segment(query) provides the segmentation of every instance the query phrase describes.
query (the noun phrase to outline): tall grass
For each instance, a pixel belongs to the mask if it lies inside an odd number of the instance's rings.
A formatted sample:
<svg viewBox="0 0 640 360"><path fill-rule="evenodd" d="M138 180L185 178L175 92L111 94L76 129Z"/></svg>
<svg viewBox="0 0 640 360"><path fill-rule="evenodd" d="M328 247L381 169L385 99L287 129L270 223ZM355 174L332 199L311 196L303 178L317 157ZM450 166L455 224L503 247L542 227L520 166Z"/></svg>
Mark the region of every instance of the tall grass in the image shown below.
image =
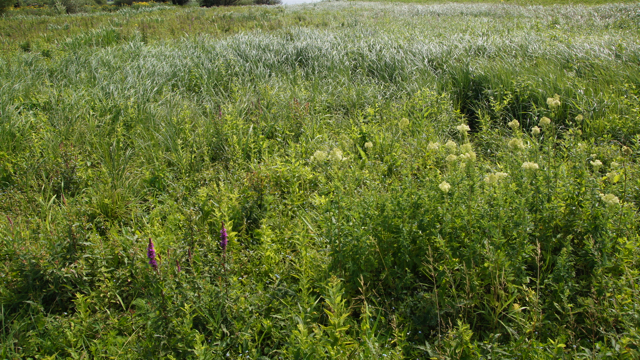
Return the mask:
<svg viewBox="0 0 640 360"><path fill-rule="evenodd" d="M488 4L394 5L337 2L280 8L172 9L51 17L1 18L5 49L0 60L0 225L2 358L33 356L153 358L320 358L629 357L637 356L638 204L639 61L637 5L527 7ZM158 272L149 265L145 251L151 237L159 258ZM219 244L222 221L230 236L225 258ZM34 25L31 31L14 32L16 21Z"/></svg>

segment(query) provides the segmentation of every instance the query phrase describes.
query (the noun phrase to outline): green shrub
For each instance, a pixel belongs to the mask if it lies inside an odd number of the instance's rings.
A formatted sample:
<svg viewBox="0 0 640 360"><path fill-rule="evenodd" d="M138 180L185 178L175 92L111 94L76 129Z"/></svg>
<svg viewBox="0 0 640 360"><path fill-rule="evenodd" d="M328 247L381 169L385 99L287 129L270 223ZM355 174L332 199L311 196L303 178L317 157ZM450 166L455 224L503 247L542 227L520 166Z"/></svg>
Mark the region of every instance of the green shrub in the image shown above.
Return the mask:
<svg viewBox="0 0 640 360"><path fill-rule="evenodd" d="M16 3L15 0L0 0L0 14L4 13L5 11Z"/></svg>
<svg viewBox="0 0 640 360"><path fill-rule="evenodd" d="M225 6L230 6L235 5L237 4L239 0L198 0L201 7Z"/></svg>

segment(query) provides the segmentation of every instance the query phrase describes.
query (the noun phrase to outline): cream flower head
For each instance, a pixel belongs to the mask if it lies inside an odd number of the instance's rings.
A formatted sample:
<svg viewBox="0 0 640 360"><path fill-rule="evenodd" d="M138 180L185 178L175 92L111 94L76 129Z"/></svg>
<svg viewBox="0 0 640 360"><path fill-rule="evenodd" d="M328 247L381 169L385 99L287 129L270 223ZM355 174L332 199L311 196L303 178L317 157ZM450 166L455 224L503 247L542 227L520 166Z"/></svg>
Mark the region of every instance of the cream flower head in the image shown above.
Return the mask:
<svg viewBox="0 0 640 360"><path fill-rule="evenodd" d="M371 149L373 147L373 143L371 142L366 142L364 145L365 148L367 149Z"/></svg>
<svg viewBox="0 0 640 360"><path fill-rule="evenodd" d="M620 203L620 201L618 197L612 194L601 194L603 193L599 194L602 200L609 205L621 204Z"/></svg>
<svg viewBox="0 0 640 360"><path fill-rule="evenodd" d="M523 143L522 139L518 138L514 138L509 141L508 146L513 149L524 149L525 147L524 143Z"/></svg>
<svg viewBox="0 0 640 360"><path fill-rule="evenodd" d="M410 123L408 119L406 118L402 118L399 122L398 124L400 128L406 128L409 124Z"/></svg>
<svg viewBox="0 0 640 360"><path fill-rule="evenodd" d="M343 154L341 150L337 148L334 148L329 154L329 158L332 160L336 161L340 161L344 160Z"/></svg>
<svg viewBox="0 0 640 360"><path fill-rule="evenodd" d="M445 181L443 181L439 186L440 190L445 193L448 193L451 188L451 185Z"/></svg>
<svg viewBox="0 0 640 360"><path fill-rule="evenodd" d="M312 161L322 162L326 160L327 158L327 154L325 151L317 150L311 158Z"/></svg>
<svg viewBox="0 0 640 360"><path fill-rule="evenodd" d="M548 117L542 117L540 120L538 125L539 125L543 127L548 125L552 122L551 121Z"/></svg>
<svg viewBox="0 0 640 360"><path fill-rule="evenodd" d="M448 155L445 159L446 161L451 163L452 162L456 161L457 160L457 156L453 154Z"/></svg>
<svg viewBox="0 0 640 360"><path fill-rule="evenodd" d="M450 140L444 145L449 151L453 152L457 149L457 145L454 141Z"/></svg>
<svg viewBox="0 0 640 360"><path fill-rule="evenodd" d="M518 121L514 119L514 120L510 122L507 124L511 129L515 131L515 130L519 128L520 125Z"/></svg>
<svg viewBox="0 0 640 360"><path fill-rule="evenodd" d="M534 135L536 135L540 134L541 131L539 127L538 126L534 126L531 130L531 133Z"/></svg>
<svg viewBox="0 0 640 360"><path fill-rule="evenodd" d="M489 184L494 184L507 177L508 175L507 173L501 172L495 172L497 173L490 174L485 177L484 181Z"/></svg>
<svg viewBox="0 0 640 360"><path fill-rule="evenodd" d="M597 170L599 168L603 165L601 161L596 159L596 160L590 162L590 163L593 167L593 168Z"/></svg>
<svg viewBox="0 0 640 360"><path fill-rule="evenodd" d="M428 150L438 150L440 146L440 143L438 142L430 142L427 147Z"/></svg>
<svg viewBox="0 0 640 360"><path fill-rule="evenodd" d="M525 162L522 164L522 168L526 170L537 170L539 169L539 165L537 163L531 162Z"/></svg>
<svg viewBox="0 0 640 360"><path fill-rule="evenodd" d="M560 100L560 96L557 94L555 94L553 98L547 98L547 103L550 109L554 109L560 106L561 104Z"/></svg>
<svg viewBox="0 0 640 360"><path fill-rule="evenodd" d="M470 131L470 127L469 126L465 124L462 124L456 127L456 129L462 133L465 134L469 131Z"/></svg>

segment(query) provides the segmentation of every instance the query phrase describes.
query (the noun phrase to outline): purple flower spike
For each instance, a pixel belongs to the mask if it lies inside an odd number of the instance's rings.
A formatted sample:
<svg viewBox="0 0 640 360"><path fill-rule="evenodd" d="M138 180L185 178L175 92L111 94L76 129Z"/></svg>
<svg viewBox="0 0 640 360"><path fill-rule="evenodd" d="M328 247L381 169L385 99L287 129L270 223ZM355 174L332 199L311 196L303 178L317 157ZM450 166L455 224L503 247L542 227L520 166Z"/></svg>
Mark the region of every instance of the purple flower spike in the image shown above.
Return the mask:
<svg viewBox="0 0 640 360"><path fill-rule="evenodd" d="M155 269L153 270L157 270L158 266L156 259L156 253L153 242L152 242L151 238L149 238L149 242L147 250L147 256L149 259L149 264Z"/></svg>
<svg viewBox="0 0 640 360"><path fill-rule="evenodd" d="M224 226L224 224L222 221L222 228L220 232L221 235L219 236L221 237L220 246L222 247L223 251L226 251L226 247L228 242L227 233L227 232Z"/></svg>

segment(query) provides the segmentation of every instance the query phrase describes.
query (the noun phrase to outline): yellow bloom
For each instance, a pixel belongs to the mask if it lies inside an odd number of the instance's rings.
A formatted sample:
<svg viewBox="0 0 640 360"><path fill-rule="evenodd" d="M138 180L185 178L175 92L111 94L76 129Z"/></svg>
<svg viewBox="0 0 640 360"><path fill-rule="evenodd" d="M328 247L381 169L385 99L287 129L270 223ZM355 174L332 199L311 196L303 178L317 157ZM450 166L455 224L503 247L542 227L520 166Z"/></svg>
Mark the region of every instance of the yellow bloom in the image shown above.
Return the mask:
<svg viewBox="0 0 640 360"><path fill-rule="evenodd" d="M364 145L365 148L367 149L371 149L373 147L373 143L371 142L366 142Z"/></svg>
<svg viewBox="0 0 640 360"><path fill-rule="evenodd" d="M576 121L581 122L584 118L585 117L581 114L580 114L576 116L575 119Z"/></svg>
<svg viewBox="0 0 640 360"><path fill-rule="evenodd" d="M525 162L522 164L522 168L526 170L535 170L539 169L539 165L537 163L531 162Z"/></svg>
<svg viewBox="0 0 640 360"><path fill-rule="evenodd" d="M531 130L531 131L533 135L537 135L540 134L541 131L539 127L538 126L534 126Z"/></svg>
<svg viewBox="0 0 640 360"><path fill-rule="evenodd" d="M599 160L593 160L595 161L591 161L590 163L594 168L595 169L597 170L599 168L603 165L601 161Z"/></svg>
<svg viewBox="0 0 640 360"><path fill-rule="evenodd" d="M518 121L514 119L514 120L510 122L507 124L511 129L515 131L520 125Z"/></svg>
<svg viewBox="0 0 640 360"><path fill-rule="evenodd" d="M438 150L440 146L440 143L438 142L430 142L427 147L428 150Z"/></svg>
<svg viewBox="0 0 640 360"><path fill-rule="evenodd" d="M404 128L408 126L410 122L409 121L407 118L402 118L399 122L398 124L400 128Z"/></svg>
<svg viewBox="0 0 640 360"><path fill-rule="evenodd" d="M448 155L445 159L448 162L453 162L457 160L457 156L453 154Z"/></svg>
<svg viewBox="0 0 640 360"><path fill-rule="evenodd" d="M439 187L444 193L448 193L451 187L451 185L445 181L443 181L440 185L439 183Z"/></svg>
<svg viewBox="0 0 640 360"><path fill-rule="evenodd" d="M467 153L472 152L473 149L471 143L466 143L460 146L460 151L463 153Z"/></svg>

